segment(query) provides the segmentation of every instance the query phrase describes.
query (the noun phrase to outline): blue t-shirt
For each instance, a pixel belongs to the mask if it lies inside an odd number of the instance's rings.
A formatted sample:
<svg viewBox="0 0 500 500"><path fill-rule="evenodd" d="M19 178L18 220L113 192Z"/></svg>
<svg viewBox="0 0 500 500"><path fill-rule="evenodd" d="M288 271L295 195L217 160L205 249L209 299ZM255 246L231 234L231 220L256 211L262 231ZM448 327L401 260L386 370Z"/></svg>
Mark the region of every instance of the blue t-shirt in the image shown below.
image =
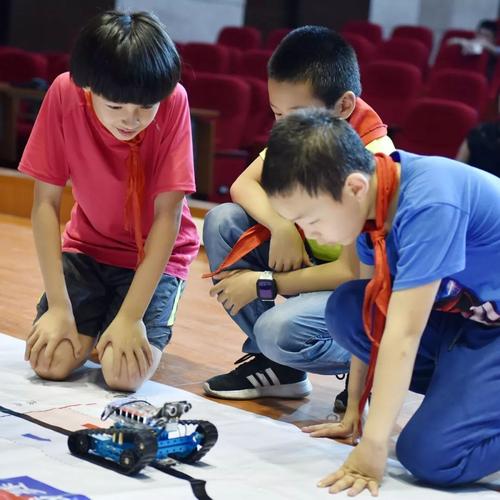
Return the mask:
<svg viewBox="0 0 500 500"><path fill-rule="evenodd" d="M436 298L435 309L461 313L470 319L489 324L500 324L500 179L488 173L446 158L420 156L401 151L392 154L393 159L401 164L400 192L397 209L391 230L387 236L387 251L394 291L417 287L438 280L443 280ZM361 234L357 241L358 254L363 264L374 265L373 251L367 234Z"/></svg>

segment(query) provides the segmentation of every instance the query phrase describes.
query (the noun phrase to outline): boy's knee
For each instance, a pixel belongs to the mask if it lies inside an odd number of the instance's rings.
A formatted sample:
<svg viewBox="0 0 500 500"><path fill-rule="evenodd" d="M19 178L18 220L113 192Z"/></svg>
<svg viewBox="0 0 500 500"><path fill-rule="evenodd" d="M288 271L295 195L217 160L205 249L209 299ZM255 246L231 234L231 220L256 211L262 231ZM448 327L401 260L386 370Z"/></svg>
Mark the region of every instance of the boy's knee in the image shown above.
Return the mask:
<svg viewBox="0 0 500 500"><path fill-rule="evenodd" d="M49 364L49 362L39 357L38 362L36 366L31 365L33 369L38 376L43 379L55 381L61 381L66 379L72 372L74 368L70 363L58 362L53 362Z"/></svg>
<svg viewBox="0 0 500 500"><path fill-rule="evenodd" d="M32 362L31 364L32 368L38 376L44 379L58 381L65 380L84 360L75 360L73 354L73 348L68 340L63 340L59 345L54 352L51 359L47 359L45 351L45 348L42 348L37 358L37 363L35 367Z"/></svg>
<svg viewBox="0 0 500 500"><path fill-rule="evenodd" d="M256 322L254 326L254 335L258 346L262 353L269 358L280 363L281 354L289 351L293 351L293 337L292 332L294 325L293 317L280 313L279 307L273 307L261 315Z"/></svg>
<svg viewBox="0 0 500 500"><path fill-rule="evenodd" d="M358 282L354 281L345 283L338 287L331 295L328 300L325 310L325 320L327 328L331 336L337 341L343 344L343 339L348 336L351 329L349 327L351 323L350 319L355 315L361 315L362 301L356 300L356 297L359 292Z"/></svg>
<svg viewBox="0 0 500 500"><path fill-rule="evenodd" d="M428 428L426 430L418 429L411 421L402 431L398 439L396 447L396 454L398 459L409 472L418 479L427 483L437 486L448 486L459 483L461 474L459 469L460 461L453 458L450 449L442 445L442 436Z"/></svg>
<svg viewBox="0 0 500 500"><path fill-rule="evenodd" d="M205 215L203 227L203 235L204 241L211 238L215 235L224 234L226 230L233 228L241 223L241 219L245 214L244 210L238 205L234 203L224 203L213 208Z"/></svg>
<svg viewBox="0 0 500 500"><path fill-rule="evenodd" d="M115 375L112 369L108 369L104 367L102 369L103 377L108 388L115 391L126 392L135 392L144 382L143 378L139 376L131 378L126 374Z"/></svg>

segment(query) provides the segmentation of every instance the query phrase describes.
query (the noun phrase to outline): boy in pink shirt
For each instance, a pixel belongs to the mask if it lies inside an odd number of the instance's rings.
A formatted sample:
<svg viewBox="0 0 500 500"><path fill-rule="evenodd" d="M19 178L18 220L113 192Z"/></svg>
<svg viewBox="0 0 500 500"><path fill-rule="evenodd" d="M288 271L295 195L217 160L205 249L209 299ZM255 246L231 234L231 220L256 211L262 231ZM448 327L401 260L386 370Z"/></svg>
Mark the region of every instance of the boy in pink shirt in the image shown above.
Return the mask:
<svg viewBox="0 0 500 500"><path fill-rule="evenodd" d="M184 197L195 190L189 108L185 91L179 83L180 61L174 45L157 19L146 13L123 14L108 11L97 16L80 33L72 54L70 73L60 74L48 91L18 169L36 179L32 219L35 241L46 292L37 307L38 313L26 345L26 358L40 377L61 381L85 361L95 344L106 383L115 390L135 390L156 371L163 350L170 339L174 317L190 264L197 254L199 240ZM59 208L63 187L70 178L76 202L60 243Z"/></svg>

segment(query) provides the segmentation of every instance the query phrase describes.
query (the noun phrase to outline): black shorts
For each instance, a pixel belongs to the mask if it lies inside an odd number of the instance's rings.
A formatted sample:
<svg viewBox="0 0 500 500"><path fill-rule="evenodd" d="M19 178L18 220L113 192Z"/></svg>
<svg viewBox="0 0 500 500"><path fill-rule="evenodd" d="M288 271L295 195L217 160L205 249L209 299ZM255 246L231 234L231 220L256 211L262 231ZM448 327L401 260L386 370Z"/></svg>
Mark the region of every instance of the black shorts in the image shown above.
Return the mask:
<svg viewBox="0 0 500 500"><path fill-rule="evenodd" d="M78 332L96 338L103 333L116 316L128 291L135 274L134 270L99 263L85 254L64 252L62 255L64 275L68 292L71 302ZM171 339L172 329L180 297L184 288L184 281L179 278L163 274L143 318L149 343L162 351ZM48 310L46 295L44 293L37 306L37 315L35 321Z"/></svg>

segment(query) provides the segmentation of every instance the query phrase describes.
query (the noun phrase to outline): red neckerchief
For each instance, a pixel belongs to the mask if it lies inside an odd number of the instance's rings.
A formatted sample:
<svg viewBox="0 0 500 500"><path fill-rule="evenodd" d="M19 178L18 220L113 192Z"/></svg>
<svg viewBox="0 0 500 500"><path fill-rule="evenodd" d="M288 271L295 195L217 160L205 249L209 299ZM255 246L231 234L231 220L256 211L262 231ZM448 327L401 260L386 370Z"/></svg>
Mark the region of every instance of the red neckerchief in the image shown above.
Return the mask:
<svg viewBox="0 0 500 500"><path fill-rule="evenodd" d="M135 241L138 253L137 266L139 266L145 256L144 247L144 240L142 235L141 208L143 203L145 182L144 167L140 155L140 148L146 132L142 131L130 141L120 141L130 146L129 153L126 162L128 174L125 207L125 221L124 226L127 231L133 231ZM96 119L100 123L94 109L90 92L84 91L86 103Z"/></svg>
<svg viewBox="0 0 500 500"><path fill-rule="evenodd" d="M392 291L390 271L387 258L386 243L386 233L385 224L392 199L398 188L398 179L396 163L388 156L378 153L375 155L376 165L377 186L376 201L376 216L375 221L371 220L366 222L363 231L368 233L372 241L374 254L374 275L366 287L363 308L363 322L366 333L372 344L368 369L364 390L359 403L359 411L361 416L372 387L376 363L381 339L384 331L390 297ZM361 432L361 420L359 426Z"/></svg>

